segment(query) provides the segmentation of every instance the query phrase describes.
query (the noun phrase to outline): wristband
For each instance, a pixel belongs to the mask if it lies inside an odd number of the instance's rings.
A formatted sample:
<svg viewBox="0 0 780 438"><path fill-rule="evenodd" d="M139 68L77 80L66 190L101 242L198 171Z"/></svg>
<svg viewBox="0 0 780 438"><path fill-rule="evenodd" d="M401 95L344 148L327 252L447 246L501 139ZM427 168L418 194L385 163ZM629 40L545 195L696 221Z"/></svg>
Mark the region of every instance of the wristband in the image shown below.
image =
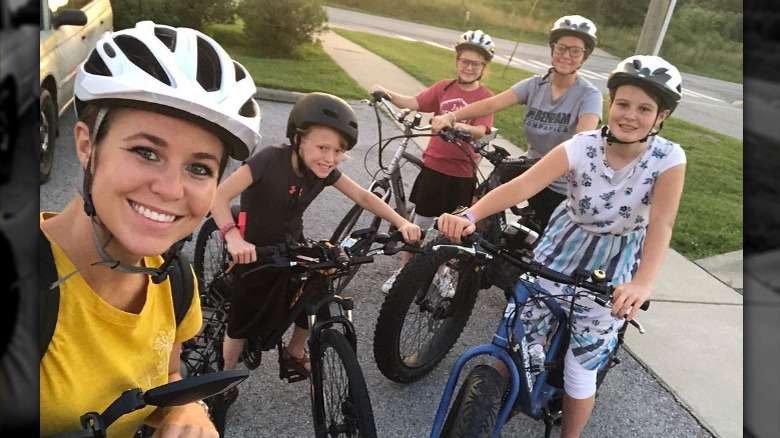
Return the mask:
<svg viewBox="0 0 780 438"><path fill-rule="evenodd" d="M447 114L453 115L452 116L453 121L452 119L453 126L457 121L457 118L454 113L455 112L448 112Z"/></svg>
<svg viewBox="0 0 780 438"><path fill-rule="evenodd" d="M209 414L209 406L202 400L197 400L196 403L198 403L204 410L207 415Z"/></svg>
<svg viewBox="0 0 780 438"><path fill-rule="evenodd" d="M237 227L237 224L234 222L230 222L220 229L219 233L222 240L226 239L225 238L226 233L233 229Z"/></svg>
<svg viewBox="0 0 780 438"><path fill-rule="evenodd" d="M476 224L477 221L475 217L468 207L459 207L459 208L455 210L452 214L458 216L462 216L467 218L472 224Z"/></svg>

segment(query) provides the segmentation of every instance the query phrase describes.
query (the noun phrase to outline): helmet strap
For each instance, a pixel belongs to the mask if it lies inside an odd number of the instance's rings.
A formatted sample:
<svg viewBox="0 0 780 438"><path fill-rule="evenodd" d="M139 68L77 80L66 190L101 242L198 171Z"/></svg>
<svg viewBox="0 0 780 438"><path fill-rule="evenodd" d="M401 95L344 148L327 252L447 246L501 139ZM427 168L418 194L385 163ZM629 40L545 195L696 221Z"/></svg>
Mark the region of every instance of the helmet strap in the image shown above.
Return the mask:
<svg viewBox="0 0 780 438"><path fill-rule="evenodd" d="M605 138L608 143L619 144L627 144L642 143L646 142L648 138L657 134L656 132L651 131L641 139L635 141L629 142L623 141L614 136L608 126L609 125L604 125L601 130L601 135Z"/></svg>
<svg viewBox="0 0 780 438"><path fill-rule="evenodd" d="M305 181L311 181L321 179L309 169L304 160L300 152L300 134L296 134L293 139L293 152L296 157L298 170L302 173Z"/></svg>

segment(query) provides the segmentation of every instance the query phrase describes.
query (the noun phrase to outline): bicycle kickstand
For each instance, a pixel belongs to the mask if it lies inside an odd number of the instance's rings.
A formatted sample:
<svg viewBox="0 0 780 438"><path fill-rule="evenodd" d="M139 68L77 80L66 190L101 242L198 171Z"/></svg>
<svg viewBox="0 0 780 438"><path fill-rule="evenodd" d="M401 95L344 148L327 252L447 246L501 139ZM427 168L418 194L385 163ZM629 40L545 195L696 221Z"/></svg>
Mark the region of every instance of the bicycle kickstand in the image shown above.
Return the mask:
<svg viewBox="0 0 780 438"><path fill-rule="evenodd" d="M295 383L304 380L308 379L308 377L302 374L297 370L288 368L284 366L283 361L284 348L283 343L280 342L277 346L278 353L279 369L279 376L280 380L285 380L289 383Z"/></svg>

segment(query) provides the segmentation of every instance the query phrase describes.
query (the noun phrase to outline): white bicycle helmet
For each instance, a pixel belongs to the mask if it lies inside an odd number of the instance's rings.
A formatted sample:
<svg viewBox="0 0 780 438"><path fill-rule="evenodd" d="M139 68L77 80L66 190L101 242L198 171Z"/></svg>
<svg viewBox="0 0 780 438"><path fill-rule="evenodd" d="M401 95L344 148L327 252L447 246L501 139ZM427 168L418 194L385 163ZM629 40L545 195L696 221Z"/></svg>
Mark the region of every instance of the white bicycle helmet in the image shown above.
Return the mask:
<svg viewBox="0 0 780 438"><path fill-rule="evenodd" d="M550 31L549 40L550 44L555 44L560 37L565 36L574 36L582 39L585 44L586 51L586 55L590 55L595 48L597 40L596 33L597 28L592 21L579 15L570 15L559 18L554 24Z"/></svg>
<svg viewBox="0 0 780 438"><path fill-rule="evenodd" d="M675 110L682 97L681 76L677 68L659 56L641 55L636 55L628 58L619 63L615 69L610 73L607 83L607 87L611 92L619 86L627 84L639 86L651 93L662 101L663 106L667 107L671 113Z"/></svg>
<svg viewBox="0 0 780 438"><path fill-rule="evenodd" d="M459 38L454 48L456 52L467 49L475 50L483 55L488 62L492 60L495 52L495 47L491 37L480 30L474 31L470 30L463 33Z"/></svg>
<svg viewBox="0 0 780 438"><path fill-rule="evenodd" d="M148 109L191 121L211 131L225 142L232 157L238 160L246 159L261 142L260 129L261 114L259 106L253 99L256 89L254 82L244 67L229 56L221 46L207 35L189 28L177 28L142 20L133 28L103 34L90 55L78 68L75 86L77 110L88 102L106 106L117 105Z"/></svg>

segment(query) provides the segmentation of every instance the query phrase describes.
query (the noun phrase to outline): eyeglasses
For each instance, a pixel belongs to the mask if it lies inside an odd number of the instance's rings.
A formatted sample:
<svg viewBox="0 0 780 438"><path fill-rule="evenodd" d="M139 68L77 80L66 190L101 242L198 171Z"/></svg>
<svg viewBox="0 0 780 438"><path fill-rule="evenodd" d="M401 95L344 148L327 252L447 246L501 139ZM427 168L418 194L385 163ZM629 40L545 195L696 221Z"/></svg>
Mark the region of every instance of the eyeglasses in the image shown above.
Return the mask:
<svg viewBox="0 0 780 438"><path fill-rule="evenodd" d="M474 61L463 58L459 58L457 61L459 66L464 69L467 68L472 67L470 68L478 69L484 67L486 64L480 61Z"/></svg>
<svg viewBox="0 0 780 438"><path fill-rule="evenodd" d="M563 45L563 44L556 43L551 45L555 53L562 55L568 51L570 56L573 58L579 58L585 53L585 49L580 47Z"/></svg>

